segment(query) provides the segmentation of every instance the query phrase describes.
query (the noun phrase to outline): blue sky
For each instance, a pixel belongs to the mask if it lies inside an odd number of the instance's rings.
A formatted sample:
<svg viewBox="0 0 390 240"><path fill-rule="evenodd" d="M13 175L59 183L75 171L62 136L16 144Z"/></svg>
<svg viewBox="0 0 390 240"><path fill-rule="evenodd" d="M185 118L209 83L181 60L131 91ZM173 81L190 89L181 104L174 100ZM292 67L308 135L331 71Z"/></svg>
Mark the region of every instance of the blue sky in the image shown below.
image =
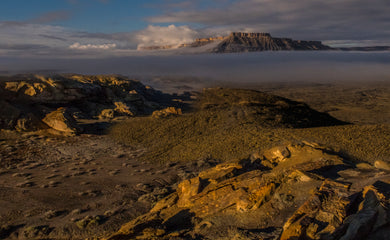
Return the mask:
<svg viewBox="0 0 390 240"><path fill-rule="evenodd" d="M176 45L193 41L193 38L226 35L232 31L269 32L275 36L306 40L323 40L329 43L349 46L354 45L383 45L389 43L390 35L390 0L268 0L104 0L0 0L0 56L42 56L55 54L59 55L91 55L88 51L101 52L104 56L132 54L138 46L153 45Z"/></svg>
<svg viewBox="0 0 390 240"><path fill-rule="evenodd" d="M77 30L82 30L94 32L105 32L107 33L139 30L146 27L148 24L145 19L150 16L157 15L160 11L157 7L152 6L162 1L154 0L149 1L135 0L68 0L1 0L0 21L33 21L51 13L56 14L58 18L47 19L46 23L71 28Z"/></svg>

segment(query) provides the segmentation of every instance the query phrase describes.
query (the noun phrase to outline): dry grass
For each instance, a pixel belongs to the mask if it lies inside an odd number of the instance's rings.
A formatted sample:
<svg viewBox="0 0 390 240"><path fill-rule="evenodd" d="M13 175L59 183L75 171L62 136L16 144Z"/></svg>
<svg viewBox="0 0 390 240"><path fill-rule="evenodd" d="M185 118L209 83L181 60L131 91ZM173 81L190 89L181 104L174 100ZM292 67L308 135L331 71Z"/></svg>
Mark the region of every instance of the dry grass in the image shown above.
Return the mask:
<svg viewBox="0 0 390 240"><path fill-rule="evenodd" d="M130 145L146 147L149 151L143 156L146 160L157 161L191 161L211 157L218 160L225 161L235 158L245 158L252 152L264 149L287 142L312 141L328 146L355 160L372 162L378 160L390 161L390 125L343 125L322 127L300 128L296 127L317 126L323 123L334 125L340 122L310 109L305 105L294 102L281 98L253 91L224 89L218 89L203 94L201 100L195 104L196 110L181 116L164 119L155 119L150 117L134 118L113 126L110 133L113 138Z"/></svg>

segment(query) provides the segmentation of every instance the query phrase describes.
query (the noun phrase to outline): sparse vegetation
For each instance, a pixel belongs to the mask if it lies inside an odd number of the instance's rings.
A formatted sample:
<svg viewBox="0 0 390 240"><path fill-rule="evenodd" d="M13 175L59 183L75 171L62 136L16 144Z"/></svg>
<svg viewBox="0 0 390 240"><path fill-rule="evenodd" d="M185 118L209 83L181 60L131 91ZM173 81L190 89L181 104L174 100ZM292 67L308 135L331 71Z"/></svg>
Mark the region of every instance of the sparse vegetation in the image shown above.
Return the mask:
<svg viewBox="0 0 390 240"><path fill-rule="evenodd" d="M189 161L210 157L223 161L245 157L252 152L274 146L286 142L293 142L305 140L318 142L331 147L349 157L355 159L373 162L378 159L383 159L387 157L390 150L390 125L368 125L364 126L352 125L336 125L344 123L325 114L316 112L305 105L282 98L254 91L225 89L214 89L203 94L199 101L194 104L194 110L181 116L162 119L157 119L149 117L135 118L115 125L111 130L110 135L121 142L136 146L146 147L147 151L143 158L147 160L162 161Z"/></svg>
<svg viewBox="0 0 390 240"><path fill-rule="evenodd" d="M76 222L76 226L80 229L82 229L92 227L96 227L96 226L100 225L103 220L101 216L86 216L86 217Z"/></svg>

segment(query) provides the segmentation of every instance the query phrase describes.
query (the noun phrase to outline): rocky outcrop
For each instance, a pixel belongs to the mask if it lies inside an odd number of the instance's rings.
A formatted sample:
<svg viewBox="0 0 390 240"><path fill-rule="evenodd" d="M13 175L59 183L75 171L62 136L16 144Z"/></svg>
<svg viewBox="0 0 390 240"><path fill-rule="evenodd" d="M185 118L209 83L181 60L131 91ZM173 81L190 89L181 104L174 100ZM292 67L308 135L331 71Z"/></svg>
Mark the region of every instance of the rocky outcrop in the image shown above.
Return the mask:
<svg viewBox="0 0 390 240"><path fill-rule="evenodd" d="M283 226L283 233L280 239L282 240L295 239L319 239L324 235L328 235L336 230L347 216L347 211L355 201L349 199L350 194L349 189L350 184L341 183L329 180L325 180L320 188L297 210Z"/></svg>
<svg viewBox="0 0 390 240"><path fill-rule="evenodd" d="M30 131L59 125L53 122L53 117L59 108L67 108L66 113L61 113L64 118L58 121L64 122L68 126L68 120L74 117L78 119L84 118L89 119L110 119L120 116L125 116L130 117L138 115L149 115L154 111L170 105L170 96L162 93L142 84L136 80L132 80L122 76L112 75L95 75L97 76L83 75L68 74L64 75L45 76L35 75L19 75L8 77L1 77L0 82L0 128L7 129L15 129L21 131ZM71 128L63 126L55 129L67 132L72 132ZM41 123L43 118L46 124Z"/></svg>
<svg viewBox="0 0 390 240"><path fill-rule="evenodd" d="M4 100L0 100L0 129L14 129L20 131L32 131L45 128L45 124L37 118L34 114L30 113L23 112L23 111Z"/></svg>
<svg viewBox="0 0 390 240"><path fill-rule="evenodd" d="M179 108L171 107L169 107L161 110L157 110L152 113L152 117L157 118L165 118L171 116L175 116L182 115L182 110Z"/></svg>
<svg viewBox="0 0 390 240"><path fill-rule="evenodd" d="M204 90L199 97L198 106L205 113L212 115L226 115L225 118L232 122L236 121L240 124L246 122L255 122L264 127L285 127L300 128L339 125L346 124L346 123L338 120L326 113L322 113L314 110L304 103L300 102L296 102L288 99L253 90L217 88L209 88Z"/></svg>
<svg viewBox="0 0 390 240"><path fill-rule="evenodd" d="M306 143L277 147L254 155L247 159L221 164L200 173L196 177L185 180L179 184L175 192L156 203L149 213L141 216L126 224L115 234L107 239L113 240L120 239L194 239L231 239L235 237L241 239L381 239L389 233L388 224L390 224L389 211L389 182L377 182L357 192L351 189L351 184L328 177L349 169L354 169L353 165L348 165L345 160L326 149L314 144ZM361 174L368 173L362 170Z"/></svg>
<svg viewBox="0 0 390 240"><path fill-rule="evenodd" d="M389 193L390 187L389 178L386 182L378 181L372 185L365 187L362 191L357 194L352 194L349 189L349 184L333 182L328 180L324 182L320 189L311 196L308 201L303 204L284 225L281 240L294 239L331 239L337 240L374 239L385 239L389 236L390 230L388 226L390 223L390 212L388 208L390 203ZM362 199L358 199L360 194Z"/></svg>
<svg viewBox="0 0 390 240"><path fill-rule="evenodd" d="M46 124L53 129L64 133L70 135L76 134L81 132L82 130L77 124L76 120L73 117L66 108L62 108L57 109L57 110L50 113L45 116L42 121Z"/></svg>

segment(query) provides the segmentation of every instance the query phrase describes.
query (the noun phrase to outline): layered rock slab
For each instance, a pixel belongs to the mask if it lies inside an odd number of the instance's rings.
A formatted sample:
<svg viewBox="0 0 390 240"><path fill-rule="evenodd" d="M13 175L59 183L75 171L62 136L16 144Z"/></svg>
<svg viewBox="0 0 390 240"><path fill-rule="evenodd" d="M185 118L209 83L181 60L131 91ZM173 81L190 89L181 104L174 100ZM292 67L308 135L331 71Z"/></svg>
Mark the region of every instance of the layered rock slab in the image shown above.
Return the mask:
<svg viewBox="0 0 390 240"><path fill-rule="evenodd" d="M45 116L42 121L50 127L55 130L71 135L80 133L83 130L78 125L76 121L66 108L61 107Z"/></svg>
<svg viewBox="0 0 390 240"><path fill-rule="evenodd" d="M251 158L222 164L202 172L196 177L184 181L179 184L176 191L157 203L150 212L126 224L115 234L107 239L169 239L173 238L182 239L213 239L218 238L222 239L236 236L245 239L302 239L321 239L326 236L330 239L338 239L335 234L340 231L347 222L347 218L356 214L356 207L361 201L358 193L351 191L350 184L336 179L326 178L343 169L352 169L353 165L346 163L344 159L317 145L308 143L291 145L271 149ZM382 222L377 224L379 229L389 222L382 217ZM362 194L365 200L367 194ZM389 201L382 197L384 202ZM349 229L351 224L344 228Z"/></svg>

